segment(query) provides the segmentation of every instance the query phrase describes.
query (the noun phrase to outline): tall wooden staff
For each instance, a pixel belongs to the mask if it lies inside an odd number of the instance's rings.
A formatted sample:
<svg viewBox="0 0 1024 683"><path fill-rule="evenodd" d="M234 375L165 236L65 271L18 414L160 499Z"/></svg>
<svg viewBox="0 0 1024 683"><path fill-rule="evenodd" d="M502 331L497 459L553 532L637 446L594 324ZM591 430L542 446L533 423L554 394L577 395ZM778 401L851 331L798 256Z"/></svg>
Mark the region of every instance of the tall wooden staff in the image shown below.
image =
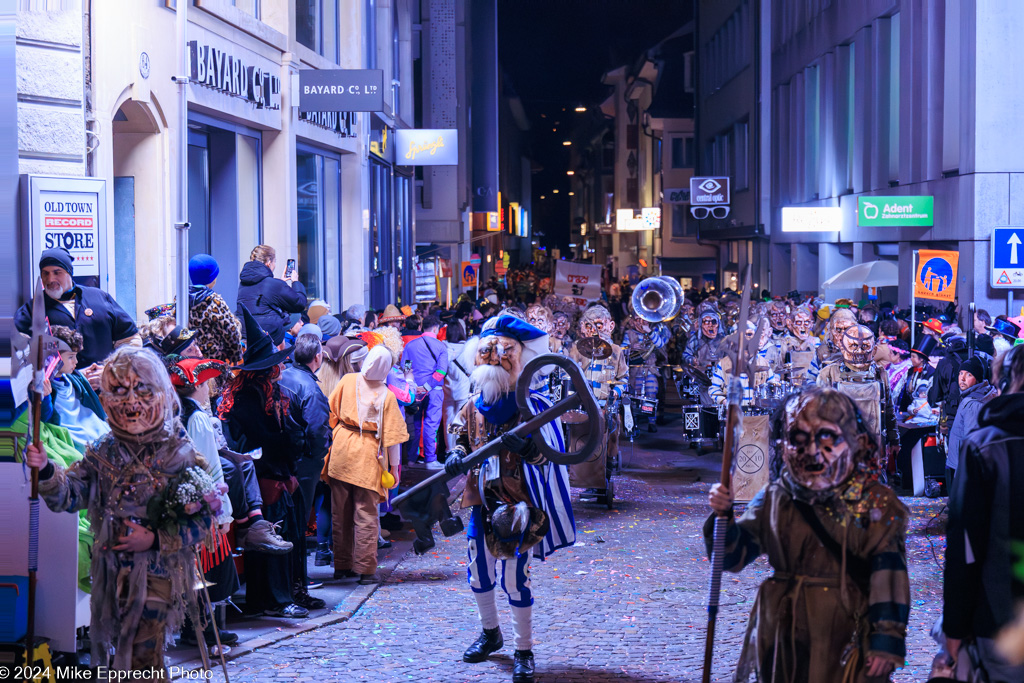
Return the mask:
<svg viewBox="0 0 1024 683"><path fill-rule="evenodd" d="M44 363L46 323L42 284L41 280L37 280L33 301L33 313L31 333L30 358L33 368L32 401L32 443L38 446L40 442L41 407L45 382L45 370ZM35 599L37 582L39 526L39 468L30 467L31 487L29 503L28 592L27 601L26 666L32 666L34 659Z"/></svg>
<svg viewBox="0 0 1024 683"><path fill-rule="evenodd" d="M732 371L728 385L728 409L723 446L721 481L723 487L731 488L731 468L735 449L736 435L741 422L743 389L740 377L743 372L748 372L749 354L745 339L750 302L751 281L750 266L746 270L742 300L736 334L737 339L735 349L732 355ZM724 551L729 512L717 515L715 520L711 558L712 570L709 589L708 610L708 619L703 666L702 683L710 683L714 639L719 603ZM760 325L757 334L760 335Z"/></svg>

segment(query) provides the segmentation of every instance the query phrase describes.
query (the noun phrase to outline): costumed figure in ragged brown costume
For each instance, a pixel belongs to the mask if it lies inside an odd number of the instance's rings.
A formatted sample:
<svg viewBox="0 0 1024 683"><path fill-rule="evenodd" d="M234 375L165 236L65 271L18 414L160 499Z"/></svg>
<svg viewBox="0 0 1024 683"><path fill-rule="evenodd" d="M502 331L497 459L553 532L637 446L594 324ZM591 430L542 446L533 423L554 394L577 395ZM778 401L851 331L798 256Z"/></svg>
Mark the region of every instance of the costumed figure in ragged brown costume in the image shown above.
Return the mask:
<svg viewBox="0 0 1024 683"><path fill-rule="evenodd" d="M206 539L220 504L217 488L203 469L206 461L197 453L175 414L178 401L163 363L149 350L125 346L106 359L101 379L101 398L112 432L88 446L84 458L66 468L47 461L44 448L29 446L25 462L41 468L39 492L51 510L75 512L86 508L95 537L91 567L92 583L91 616L92 665L121 670L149 670L166 676L163 651L183 622L186 612L198 623L199 612L195 601L196 557L194 548Z"/></svg>
<svg viewBox="0 0 1024 683"><path fill-rule="evenodd" d="M737 521L732 518L732 492L716 483L708 500L715 513L728 515L723 569L737 573L764 553L775 573L759 587L733 680L746 682L753 673L758 681L777 683L864 683L886 681L894 668L903 665L910 596L905 546L908 511L891 489L879 482L875 453L879 447L850 398L832 389L812 388L786 404L783 429L783 475L758 492ZM715 515L705 524L705 538L710 553Z"/></svg>

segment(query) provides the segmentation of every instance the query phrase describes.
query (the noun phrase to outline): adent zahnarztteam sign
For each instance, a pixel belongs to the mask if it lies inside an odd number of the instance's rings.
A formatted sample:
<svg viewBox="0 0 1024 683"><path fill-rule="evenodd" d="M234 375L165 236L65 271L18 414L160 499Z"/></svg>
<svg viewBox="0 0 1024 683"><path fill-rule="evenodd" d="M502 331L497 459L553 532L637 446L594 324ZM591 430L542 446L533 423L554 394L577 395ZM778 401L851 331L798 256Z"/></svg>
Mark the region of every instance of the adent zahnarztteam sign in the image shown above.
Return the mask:
<svg viewBox="0 0 1024 683"><path fill-rule="evenodd" d="M934 225L934 198L930 196L863 196L858 198L857 225L864 227L888 227L907 226L930 227Z"/></svg>

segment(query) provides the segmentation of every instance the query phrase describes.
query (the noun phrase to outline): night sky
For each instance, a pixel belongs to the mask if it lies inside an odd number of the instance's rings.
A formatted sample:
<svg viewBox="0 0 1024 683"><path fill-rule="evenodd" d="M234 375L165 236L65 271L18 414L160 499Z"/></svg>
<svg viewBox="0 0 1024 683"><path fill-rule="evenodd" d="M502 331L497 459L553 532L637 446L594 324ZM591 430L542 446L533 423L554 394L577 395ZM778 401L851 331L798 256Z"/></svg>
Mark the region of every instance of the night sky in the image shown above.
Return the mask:
<svg viewBox="0 0 1024 683"><path fill-rule="evenodd" d="M573 125L588 115L574 112L576 106L596 107L607 97L607 87L600 83L603 73L619 66L634 63L644 51L672 33L694 17L690 0L498 0L499 59L501 68L512 87L522 99L531 127L529 144L535 166L543 169L533 175L533 228L546 234L538 239L542 245L567 249L570 222L568 165L570 148L562 145L562 141L570 138Z"/></svg>

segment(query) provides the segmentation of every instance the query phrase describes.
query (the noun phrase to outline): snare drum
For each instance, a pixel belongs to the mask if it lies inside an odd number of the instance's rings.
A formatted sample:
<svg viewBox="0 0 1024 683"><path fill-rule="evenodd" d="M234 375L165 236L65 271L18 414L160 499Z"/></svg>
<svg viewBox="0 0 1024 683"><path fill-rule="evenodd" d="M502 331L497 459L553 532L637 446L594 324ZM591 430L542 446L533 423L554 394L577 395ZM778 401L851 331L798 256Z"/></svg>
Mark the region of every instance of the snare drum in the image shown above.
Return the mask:
<svg viewBox="0 0 1024 683"><path fill-rule="evenodd" d="M684 429L691 443L708 444L717 442L719 435L719 429L720 421L717 407L695 404L683 406Z"/></svg>

